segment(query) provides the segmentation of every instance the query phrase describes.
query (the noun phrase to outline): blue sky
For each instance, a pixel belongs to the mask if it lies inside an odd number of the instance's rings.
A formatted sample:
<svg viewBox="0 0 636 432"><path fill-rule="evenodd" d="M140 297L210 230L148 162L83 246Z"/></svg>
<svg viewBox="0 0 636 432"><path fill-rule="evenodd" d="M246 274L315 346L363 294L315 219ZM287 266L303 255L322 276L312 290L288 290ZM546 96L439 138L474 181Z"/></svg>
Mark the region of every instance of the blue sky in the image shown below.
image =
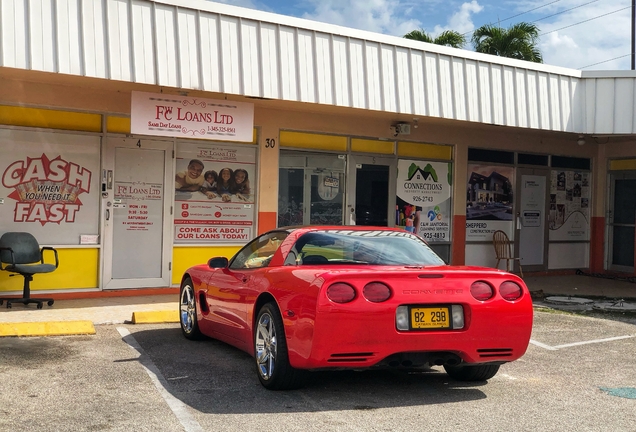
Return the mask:
<svg viewBox="0 0 636 432"><path fill-rule="evenodd" d="M502 28L521 21L535 22L541 33L539 47L547 64L585 70L629 70L631 66L631 0L483 0L460 1L450 0L216 0L224 3L386 34L401 36L412 30L422 28L434 36L444 30L455 30L466 34L469 39L473 30L484 24L500 22ZM465 49L473 49L468 44Z"/></svg>

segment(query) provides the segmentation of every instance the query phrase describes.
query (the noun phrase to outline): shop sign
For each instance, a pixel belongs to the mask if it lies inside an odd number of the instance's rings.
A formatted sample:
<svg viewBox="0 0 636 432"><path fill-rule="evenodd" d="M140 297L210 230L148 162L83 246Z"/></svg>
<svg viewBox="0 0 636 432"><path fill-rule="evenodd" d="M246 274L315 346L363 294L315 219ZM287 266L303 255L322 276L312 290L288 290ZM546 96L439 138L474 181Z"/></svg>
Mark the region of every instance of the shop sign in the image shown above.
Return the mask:
<svg viewBox="0 0 636 432"><path fill-rule="evenodd" d="M250 103L163 94L159 94L133 91L131 109L131 133L137 134L174 137L246 142L252 142L253 138L254 116L254 106Z"/></svg>
<svg viewBox="0 0 636 432"><path fill-rule="evenodd" d="M175 182L175 244L244 244L252 239L254 225L256 181L256 149L251 146L211 145L200 145L188 143L178 143Z"/></svg>
<svg viewBox="0 0 636 432"><path fill-rule="evenodd" d="M514 168L505 166L489 166L469 164L468 169L466 220L466 241L492 241L493 233L498 230L504 231L512 241L513 237L513 210Z"/></svg>
<svg viewBox="0 0 636 432"><path fill-rule="evenodd" d="M415 233L431 242L450 242L450 233L452 169L450 163L409 160L398 160L398 173L395 222L396 226Z"/></svg>
<svg viewBox="0 0 636 432"><path fill-rule="evenodd" d="M13 191L8 194L8 198L15 200L13 215L13 222L36 222L41 224L52 223L60 224L62 222L73 223L82 205L80 194L89 194L91 187L91 171L71 161L67 161L58 155L52 158L43 153L40 157L11 161L5 169L2 175L2 186Z"/></svg>
<svg viewBox="0 0 636 432"><path fill-rule="evenodd" d="M549 227L549 241L589 240L590 231L589 224L590 178L590 172L551 170L550 198Z"/></svg>

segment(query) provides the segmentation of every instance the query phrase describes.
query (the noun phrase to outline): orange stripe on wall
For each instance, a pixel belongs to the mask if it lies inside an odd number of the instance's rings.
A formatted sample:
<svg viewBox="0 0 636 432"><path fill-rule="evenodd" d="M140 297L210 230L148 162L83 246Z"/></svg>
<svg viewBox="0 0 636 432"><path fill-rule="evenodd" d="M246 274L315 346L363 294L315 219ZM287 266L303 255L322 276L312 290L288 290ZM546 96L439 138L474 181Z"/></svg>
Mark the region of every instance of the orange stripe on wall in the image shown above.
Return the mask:
<svg viewBox="0 0 636 432"><path fill-rule="evenodd" d="M590 271L594 273L603 272L604 270L604 265L605 221L605 217L591 217L591 233L590 256Z"/></svg>
<svg viewBox="0 0 636 432"><path fill-rule="evenodd" d="M259 220L258 225L258 233L259 235L273 229L277 227L277 212L259 212L258 215Z"/></svg>
<svg viewBox="0 0 636 432"><path fill-rule="evenodd" d="M466 230L466 215L453 215L453 235L451 257L451 265L465 265Z"/></svg>

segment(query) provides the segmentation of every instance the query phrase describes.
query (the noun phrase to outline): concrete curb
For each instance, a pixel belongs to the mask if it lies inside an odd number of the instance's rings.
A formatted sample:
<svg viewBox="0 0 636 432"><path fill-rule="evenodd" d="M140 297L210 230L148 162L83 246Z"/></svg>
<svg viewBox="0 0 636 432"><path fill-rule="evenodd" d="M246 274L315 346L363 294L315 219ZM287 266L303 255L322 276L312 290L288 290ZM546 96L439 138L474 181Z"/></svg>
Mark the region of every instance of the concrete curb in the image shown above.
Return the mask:
<svg viewBox="0 0 636 432"><path fill-rule="evenodd" d="M94 324L90 321L50 321L48 322L32 322L10 323L0 323L0 337L54 336L77 335L94 335L95 331Z"/></svg>
<svg viewBox="0 0 636 432"><path fill-rule="evenodd" d="M131 322L134 324L147 324L170 323L179 323L179 311L175 310L166 310L162 311L149 311L133 312Z"/></svg>

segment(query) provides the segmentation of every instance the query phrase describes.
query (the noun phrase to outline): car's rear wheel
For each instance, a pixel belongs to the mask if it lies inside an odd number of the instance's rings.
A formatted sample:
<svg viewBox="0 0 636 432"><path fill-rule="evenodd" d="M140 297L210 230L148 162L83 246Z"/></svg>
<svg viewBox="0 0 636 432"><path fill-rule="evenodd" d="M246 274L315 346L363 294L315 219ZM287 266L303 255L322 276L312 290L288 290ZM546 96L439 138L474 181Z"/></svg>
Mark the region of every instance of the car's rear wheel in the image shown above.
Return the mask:
<svg viewBox="0 0 636 432"><path fill-rule="evenodd" d="M197 316L195 292L193 286L192 280L189 278L185 278L181 284L180 293L180 308L179 312L180 318L180 324L183 335L188 339L193 340L201 339L203 336L199 329Z"/></svg>
<svg viewBox="0 0 636 432"><path fill-rule="evenodd" d="M500 368L500 365L473 365L471 366L444 366L444 369L451 378L461 381L485 381L495 376Z"/></svg>
<svg viewBox="0 0 636 432"><path fill-rule="evenodd" d="M295 369L290 365L282 318L276 303L267 303L259 310L256 321L256 326L254 334L254 350L258 377L264 387L271 390L287 390L301 387L305 383L306 371Z"/></svg>

